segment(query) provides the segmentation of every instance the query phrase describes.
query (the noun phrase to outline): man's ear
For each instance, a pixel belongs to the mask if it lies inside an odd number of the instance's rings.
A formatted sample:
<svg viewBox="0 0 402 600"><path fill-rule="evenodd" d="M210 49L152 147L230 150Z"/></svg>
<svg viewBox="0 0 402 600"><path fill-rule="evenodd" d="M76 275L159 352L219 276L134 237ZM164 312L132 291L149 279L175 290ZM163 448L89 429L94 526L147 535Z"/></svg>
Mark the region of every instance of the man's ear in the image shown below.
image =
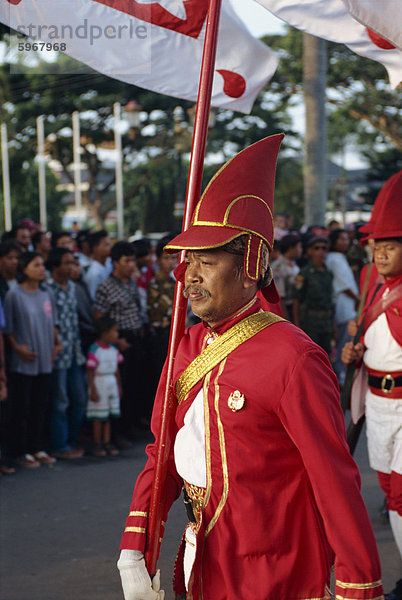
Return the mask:
<svg viewBox="0 0 402 600"><path fill-rule="evenodd" d="M244 276L243 283L244 290L245 289L255 288L255 293L257 290L257 283L254 281Z"/></svg>

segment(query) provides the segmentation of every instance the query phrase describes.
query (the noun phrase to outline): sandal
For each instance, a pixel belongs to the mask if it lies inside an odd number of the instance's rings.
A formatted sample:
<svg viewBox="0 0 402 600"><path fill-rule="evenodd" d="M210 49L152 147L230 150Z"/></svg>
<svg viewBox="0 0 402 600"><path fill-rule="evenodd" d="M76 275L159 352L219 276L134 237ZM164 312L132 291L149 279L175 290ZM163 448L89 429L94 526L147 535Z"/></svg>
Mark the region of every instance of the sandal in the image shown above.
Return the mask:
<svg viewBox="0 0 402 600"><path fill-rule="evenodd" d="M113 444L109 443L105 443L104 446L104 448L107 454L111 456L115 456L119 455L119 451Z"/></svg>
<svg viewBox="0 0 402 600"><path fill-rule="evenodd" d="M34 458L35 457L28 453L21 456L18 460L18 465L24 468L29 468L31 469L40 467L40 462Z"/></svg>
<svg viewBox="0 0 402 600"><path fill-rule="evenodd" d="M105 457L107 454L106 450L103 448L101 444L95 444L93 449L92 452L93 456L100 457Z"/></svg>
<svg viewBox="0 0 402 600"><path fill-rule="evenodd" d="M44 451L40 451L34 454L34 458L40 462L40 463L50 465L55 463L57 459L53 457L48 454Z"/></svg>
<svg viewBox="0 0 402 600"><path fill-rule="evenodd" d="M5 465L0 465L0 474L5 475L11 475L15 473L15 469L13 467L9 467Z"/></svg>

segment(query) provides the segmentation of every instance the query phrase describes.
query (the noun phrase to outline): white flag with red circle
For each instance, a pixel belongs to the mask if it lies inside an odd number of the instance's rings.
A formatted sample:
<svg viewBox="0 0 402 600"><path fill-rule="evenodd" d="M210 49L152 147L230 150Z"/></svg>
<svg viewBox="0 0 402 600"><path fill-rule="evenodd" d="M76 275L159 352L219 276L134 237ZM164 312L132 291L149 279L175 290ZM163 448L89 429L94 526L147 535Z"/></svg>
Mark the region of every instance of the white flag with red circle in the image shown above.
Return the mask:
<svg viewBox="0 0 402 600"><path fill-rule="evenodd" d="M192 101L197 99L199 79L208 6L208 0L2 0L0 7L0 21L31 38L60 48L75 59L108 76L160 93ZM229 108L246 113L250 112L256 96L274 74L278 63L277 57L265 44L254 38L234 11L229 0L224 0L221 16L212 97L212 106Z"/></svg>
<svg viewBox="0 0 402 600"><path fill-rule="evenodd" d="M357 54L377 61L382 64L387 70L391 86L396 88L402 80L402 50L396 48L369 30L351 16L343 0L298 0L294 2L287 0L255 0L280 19L300 30L331 41L344 44ZM384 0L377 0L381 6ZM400 26L400 22L394 25Z"/></svg>
<svg viewBox="0 0 402 600"><path fill-rule="evenodd" d="M396 47L402 50L402 4L401 0L343 0L350 14L358 21L364 25Z"/></svg>

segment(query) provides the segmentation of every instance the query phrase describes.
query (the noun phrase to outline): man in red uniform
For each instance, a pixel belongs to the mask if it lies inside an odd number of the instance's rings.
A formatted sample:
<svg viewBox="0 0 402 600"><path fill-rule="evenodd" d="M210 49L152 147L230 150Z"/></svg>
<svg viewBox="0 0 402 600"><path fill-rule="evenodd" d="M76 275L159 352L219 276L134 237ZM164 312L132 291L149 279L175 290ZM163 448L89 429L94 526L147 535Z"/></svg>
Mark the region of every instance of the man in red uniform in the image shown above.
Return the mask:
<svg viewBox="0 0 402 600"><path fill-rule="evenodd" d="M364 368L356 379L356 384L352 390L352 415L356 400L354 392L359 387L361 397L365 396L365 410L367 421L367 435L370 466L377 471L379 481L387 499L391 525L395 540L402 558L402 201L402 170L390 178L379 195L374 206L375 218L371 220L371 232L368 238L373 240L373 259L378 272L386 282L371 286L363 314L364 323L362 340L357 344L349 343L344 346L342 358L345 364L362 359ZM397 582L395 590L385 597L389 600L402 600L402 579ZM356 417L360 414L357 408Z"/></svg>
<svg viewBox="0 0 402 600"><path fill-rule="evenodd" d="M193 600L323 600L332 598L329 588L331 566L335 563L337 599L383 599L379 561L372 530L360 492L359 473L347 447L337 384L326 354L299 329L271 313L261 311L257 292L259 288L271 303L278 299L268 262L273 243L272 213L275 163L282 135L276 135L254 144L229 161L210 182L196 208L190 228L172 240L164 249L169 252L187 249L185 261L176 270L177 277L182 278L194 313L203 321L187 330L181 341L175 361L174 381L177 400L176 429L166 491L163 520L183 487L185 500L192 508L176 563L174 583L175 592ZM152 600L164 597L157 582L151 582L143 560L156 445L147 447L148 462L138 478L121 545L119 567L126 600ZM158 435L164 372L151 421L154 434Z"/></svg>

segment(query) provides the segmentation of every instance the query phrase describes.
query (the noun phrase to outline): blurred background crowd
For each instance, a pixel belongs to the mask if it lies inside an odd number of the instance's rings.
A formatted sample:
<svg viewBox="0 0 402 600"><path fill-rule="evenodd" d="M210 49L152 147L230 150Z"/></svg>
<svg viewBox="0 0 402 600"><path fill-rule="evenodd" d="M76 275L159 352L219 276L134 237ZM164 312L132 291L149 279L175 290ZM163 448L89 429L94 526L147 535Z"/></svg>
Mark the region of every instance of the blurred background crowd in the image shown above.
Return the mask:
<svg viewBox="0 0 402 600"><path fill-rule="evenodd" d="M167 350L175 287L174 269L179 256L164 253L163 248L176 232L162 234L155 239L141 238L113 242L106 230L44 231L30 219L25 219L2 235L0 246L0 321L2 334L0 386L1 410L1 474L13 474L16 468L36 468L43 464L53 464L57 459L75 460L90 452L96 456L115 455L128 448L149 426L154 396ZM328 353L341 387L346 375L339 356L343 345L349 338L348 323L356 319L359 310L361 278L364 282L365 265L371 265L370 245L361 244L358 222L343 228L337 221L295 230L291 215L280 213L275 216L275 243L271 258L271 266L280 297L278 305L262 306L283 316L301 328ZM189 309L188 325L197 320Z"/></svg>

